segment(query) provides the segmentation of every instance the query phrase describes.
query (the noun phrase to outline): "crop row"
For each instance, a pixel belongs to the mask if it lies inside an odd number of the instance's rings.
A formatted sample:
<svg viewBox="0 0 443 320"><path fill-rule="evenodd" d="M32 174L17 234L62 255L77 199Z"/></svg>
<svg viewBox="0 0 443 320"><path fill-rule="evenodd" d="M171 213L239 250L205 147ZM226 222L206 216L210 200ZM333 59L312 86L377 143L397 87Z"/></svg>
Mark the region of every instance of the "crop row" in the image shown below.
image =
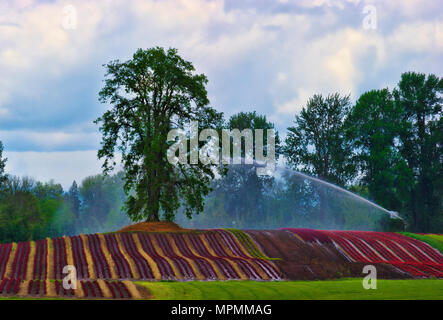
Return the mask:
<svg viewBox="0 0 443 320"><path fill-rule="evenodd" d="M29 280L7 279L8 278L0 280L0 295L7 296L20 296L51 297L74 298L102 298L123 299L140 298L140 293L132 282L128 281L110 281L98 280L78 281L77 289L64 289L62 281L38 280Z"/></svg>
<svg viewBox="0 0 443 320"><path fill-rule="evenodd" d="M306 242L315 242L323 244L332 243L340 249L349 260L367 263L383 263L390 264L416 277L432 277L443 278L443 255L437 250L425 243L418 240L395 233L383 232L355 231L334 231L287 228L292 232Z"/></svg>
<svg viewBox="0 0 443 320"><path fill-rule="evenodd" d="M235 235L227 230L213 230L200 233L179 234L147 233L92 234L35 241L0 245L0 279L6 278L31 280L62 279L67 275L62 272L65 265L72 265L76 266L77 278L81 280L94 279L152 280L171 279L193 280L231 279L273 280L280 279L280 274L273 263L257 249L246 234ZM86 291L91 292L92 297L97 290L93 287L86 287ZM111 292L115 291L119 295L117 288L111 288Z"/></svg>

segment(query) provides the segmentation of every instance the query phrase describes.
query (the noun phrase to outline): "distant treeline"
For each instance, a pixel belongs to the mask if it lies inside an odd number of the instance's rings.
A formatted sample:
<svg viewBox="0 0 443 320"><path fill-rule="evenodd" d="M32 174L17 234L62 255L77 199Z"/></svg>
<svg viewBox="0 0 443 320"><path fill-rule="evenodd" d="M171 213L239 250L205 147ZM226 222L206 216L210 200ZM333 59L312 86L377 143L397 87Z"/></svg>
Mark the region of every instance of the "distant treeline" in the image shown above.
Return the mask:
<svg viewBox="0 0 443 320"><path fill-rule="evenodd" d="M131 222L121 209L125 196L123 191L122 172L111 176L98 175L85 178L79 187L75 181L66 193L60 184L52 182L44 183L25 177L8 176L4 182L0 194L0 242L24 241L84 233L89 233L113 231Z"/></svg>

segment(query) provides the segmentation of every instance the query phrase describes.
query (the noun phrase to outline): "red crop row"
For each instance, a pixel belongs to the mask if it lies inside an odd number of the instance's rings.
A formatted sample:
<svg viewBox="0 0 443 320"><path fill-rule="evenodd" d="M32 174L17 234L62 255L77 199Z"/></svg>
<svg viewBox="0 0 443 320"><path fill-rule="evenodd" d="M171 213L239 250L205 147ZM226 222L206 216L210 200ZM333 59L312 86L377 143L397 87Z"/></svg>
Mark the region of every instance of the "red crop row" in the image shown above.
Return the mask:
<svg viewBox="0 0 443 320"><path fill-rule="evenodd" d="M155 238L159 246L165 255L167 257L174 262L175 265L177 266L180 273L184 279L195 279L196 276L190 265L184 258L179 256L174 253L172 249L170 244L164 235L156 234Z"/></svg>
<svg viewBox="0 0 443 320"><path fill-rule="evenodd" d="M0 278L28 279L39 280L52 279L61 280L67 275L63 273L63 268L70 263L75 265L78 280L84 280L93 278L102 279L143 279L148 280L156 278L167 279L215 279L219 277L229 279L251 279L255 280L270 279L280 279L279 273L272 262L248 255L248 252L232 233L224 230L214 230L199 234L164 234L160 233L118 234L75 236L68 238L62 237L49 240L43 240L35 241L32 249L30 242L22 242L17 244L13 255L11 255L12 245L6 244L0 245ZM92 262L92 266L87 264Z"/></svg>
<svg viewBox="0 0 443 320"><path fill-rule="evenodd" d="M122 242L125 249L136 265L139 274L142 279L146 280L151 279L155 279L151 268L149 264L137 249L132 238L130 234L121 234Z"/></svg>
<svg viewBox="0 0 443 320"><path fill-rule="evenodd" d="M26 276L27 264L29 256L30 250L30 243L28 242L20 242L22 243L18 243L14 260L12 266L12 273L9 277L16 279L24 279Z"/></svg>
<svg viewBox="0 0 443 320"><path fill-rule="evenodd" d="M34 280L30 280L28 284L28 286L27 291L28 295L45 295L47 294L46 281Z"/></svg>
<svg viewBox="0 0 443 320"><path fill-rule="evenodd" d="M42 280L46 279L47 269L47 263L48 245L47 240L40 240L35 242L35 253L34 260L33 279L38 279Z"/></svg>
<svg viewBox="0 0 443 320"><path fill-rule="evenodd" d="M443 277L443 255L429 245L418 240L394 233L373 232L363 231L328 231L304 229L287 229L298 235L305 241L310 242L329 243L333 242L343 250L345 255L355 261L370 263L385 263L393 265L400 269L417 277L424 277L428 276Z"/></svg>
<svg viewBox="0 0 443 320"><path fill-rule="evenodd" d="M201 274L205 276L207 279L211 279L213 280L217 279L217 275L215 271L211 265L208 261L202 258L195 255L182 240L184 239L177 235L173 235L172 237L174 241L175 244L182 255L187 258L193 260Z"/></svg>
<svg viewBox="0 0 443 320"><path fill-rule="evenodd" d="M257 274L256 270L252 267L249 261L234 257L228 255L225 250L217 239L215 233L206 233L205 236L206 240L210 245L216 254L217 256L236 262L244 274L250 279L257 280L262 278Z"/></svg>
<svg viewBox="0 0 443 320"><path fill-rule="evenodd" d="M132 297L129 291L125 285L121 282L117 282L113 281L114 282L106 282L106 284L108 288L111 292L113 298L116 299L123 299L130 298Z"/></svg>
<svg viewBox="0 0 443 320"><path fill-rule="evenodd" d="M74 236L70 238L74 265L76 266L77 276L78 279L88 279L90 276L88 271L86 255L84 249L84 247L82 239L80 236Z"/></svg>
<svg viewBox="0 0 443 320"><path fill-rule="evenodd" d="M0 294L17 294L19 290L21 282L21 280L13 279L9 279L5 278L5 279L0 280Z"/></svg>
<svg viewBox="0 0 443 320"><path fill-rule="evenodd" d="M280 277L278 272L275 268L269 261L261 259L253 258L249 258L241 249L238 245L234 238L233 234L227 231L221 229L216 231L220 234L222 239L222 244L229 248L236 255L243 258L248 259L253 261L260 266L270 279L276 280L281 278Z"/></svg>
<svg viewBox="0 0 443 320"><path fill-rule="evenodd" d="M147 254L152 258L157 265L163 279L174 279L174 273L172 268L168 261L164 257L160 256L156 249L154 247L150 238L148 234L139 234L138 236L143 250Z"/></svg>
<svg viewBox="0 0 443 320"><path fill-rule="evenodd" d="M0 281L0 295L17 295L44 296L55 296L67 298L76 298L76 289L64 289L62 281L55 281L53 282L37 280L21 281L23 280L6 278L1 280ZM131 293L123 282L119 281L103 281L103 285L110 291L105 295L102 290L102 289L96 280L89 281L77 281L82 293L81 297L90 298L103 298L126 299L133 298Z"/></svg>
<svg viewBox="0 0 443 320"><path fill-rule="evenodd" d="M100 279L110 279L111 275L107 261L101 248L99 236L95 234L93 235L88 235L87 237L90 251L93 261L96 276Z"/></svg>
<svg viewBox="0 0 443 320"><path fill-rule="evenodd" d="M12 249L12 244L0 244L0 279L3 279L5 276L7 263L9 259L10 254Z"/></svg>
<svg viewBox="0 0 443 320"><path fill-rule="evenodd" d="M63 238L56 238L52 240L53 252L53 261L54 275L55 279L63 279L65 275L63 273L63 268L68 264L67 261L66 252L65 239Z"/></svg>
<svg viewBox="0 0 443 320"><path fill-rule="evenodd" d="M132 272L131 272L129 264L126 260L119 248L115 235L107 234L105 237L108 249L115 264L117 275L119 279L129 279L133 278Z"/></svg>
<svg viewBox="0 0 443 320"><path fill-rule="evenodd" d="M238 274L228 261L220 257L212 255L206 248L202 241L198 236L194 235L188 235L191 244L199 255L205 258L212 260L214 263L223 274L225 278L230 279L239 279L240 277Z"/></svg>

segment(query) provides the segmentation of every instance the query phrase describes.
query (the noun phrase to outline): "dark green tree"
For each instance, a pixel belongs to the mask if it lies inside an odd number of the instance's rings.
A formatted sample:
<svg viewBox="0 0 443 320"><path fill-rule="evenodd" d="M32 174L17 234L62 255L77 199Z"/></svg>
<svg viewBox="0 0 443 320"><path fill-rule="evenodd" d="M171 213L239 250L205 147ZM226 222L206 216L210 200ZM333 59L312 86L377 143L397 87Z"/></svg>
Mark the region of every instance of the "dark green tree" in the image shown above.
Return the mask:
<svg viewBox="0 0 443 320"><path fill-rule="evenodd" d="M400 82L394 92L395 101L400 109L399 116L402 125L399 131L399 150L406 163L404 170L405 174L413 177L412 181L404 186L401 191L408 203L406 205L409 216L410 230L417 232L428 232L443 229L443 207L442 172L442 107L443 79L432 74L428 75L412 72L402 73Z"/></svg>
<svg viewBox="0 0 443 320"><path fill-rule="evenodd" d="M404 163L400 163L402 160L395 147L394 141L397 136L400 124L398 117L399 110L393 99L392 94L387 89L368 91L361 95L346 120L347 137L351 142L354 151L356 155L354 158L361 174L361 185L367 187L369 192L368 196L381 205L392 210L401 211L401 202L397 191L400 169Z"/></svg>
<svg viewBox="0 0 443 320"><path fill-rule="evenodd" d="M60 200L60 202L63 198L63 192L64 194L63 188L61 184L55 183L52 179L51 181L43 183L39 181L35 182L35 186L32 186L32 191L38 199L47 199ZM34 181L31 182L34 183Z"/></svg>
<svg viewBox="0 0 443 320"><path fill-rule="evenodd" d="M280 140L279 136L278 131L276 131L273 123L267 120L266 115L259 115L255 111L251 112L240 112L231 116L228 121L227 125L229 129L237 129L241 131L245 129L251 129L253 134L253 150L255 150L255 140L254 129L263 129L263 145L266 150L267 134L267 129L271 129L275 130L275 150L276 154L275 158L277 159L280 154ZM244 144L242 141L242 156L244 156Z"/></svg>
<svg viewBox="0 0 443 320"><path fill-rule="evenodd" d="M47 221L42 213L40 209L39 201L32 191L35 184L33 180L26 177L22 178L10 175L6 181L0 203L0 241L4 242L21 241L27 241L37 238L41 238L45 230Z"/></svg>
<svg viewBox="0 0 443 320"><path fill-rule="evenodd" d="M227 212L226 220L238 227L242 226L246 226L253 220L263 220L266 214L265 209L265 190L271 186L273 179L271 176L263 175L258 175L256 170L257 164L244 164L240 165L236 164L229 165L227 175L221 179L216 180L214 184L214 197L223 197L224 212ZM237 129L241 132L245 129L251 129L253 136L253 150L255 150L255 139L254 130L259 129L263 129L263 144L266 152L267 134L267 129L274 129L274 124L268 121L265 115L260 115L255 112L241 112L231 116L227 122L227 126L230 130ZM275 132L275 139L276 159L279 151L279 139L278 132ZM242 139L241 154L244 157L245 144ZM231 141L231 155L233 147L233 141Z"/></svg>
<svg viewBox="0 0 443 320"><path fill-rule="evenodd" d="M345 120L350 108L349 96L341 96L338 92L327 96L315 95L308 100L306 107L302 108L301 114L296 116L293 127L289 127L283 151L289 165L296 169L318 177L324 180L343 186L350 183L356 174L354 162L352 160L352 149L345 136ZM330 190L319 185L317 190L319 205L314 218L320 225L344 225L343 216L335 215L329 199L331 195Z"/></svg>
<svg viewBox="0 0 443 320"><path fill-rule="evenodd" d="M283 152L290 166L320 178L340 185L344 185L351 181L355 175L355 167L351 160L352 150L345 137L344 122L350 107L350 103L349 96L345 96L335 93L324 97L321 95L315 95L308 100L306 107L303 107L300 115L296 116L293 127L289 127Z"/></svg>
<svg viewBox="0 0 443 320"><path fill-rule="evenodd" d="M186 61L179 56L176 49L166 50L158 47L145 50L139 49L127 62L112 61L106 65L107 72L104 86L100 92L100 102L111 104L111 109L95 121L99 126L103 136L101 148L98 152L98 157L105 159L103 167L105 174L113 169L115 164L114 157L117 150L121 152L123 166L125 170L125 191L128 196L126 203L126 211L132 220L159 221L162 211L165 219L172 220L177 209L183 205L188 216L203 211L203 196L210 192L210 182L214 177L214 172L210 166L199 163L195 165L178 164L176 167L167 161L167 149L173 143L168 143L167 138L168 132L174 128L182 128L188 121L198 121L201 128L214 128L223 116L209 106L206 88L207 78L202 74L195 74L195 69L191 62Z"/></svg>

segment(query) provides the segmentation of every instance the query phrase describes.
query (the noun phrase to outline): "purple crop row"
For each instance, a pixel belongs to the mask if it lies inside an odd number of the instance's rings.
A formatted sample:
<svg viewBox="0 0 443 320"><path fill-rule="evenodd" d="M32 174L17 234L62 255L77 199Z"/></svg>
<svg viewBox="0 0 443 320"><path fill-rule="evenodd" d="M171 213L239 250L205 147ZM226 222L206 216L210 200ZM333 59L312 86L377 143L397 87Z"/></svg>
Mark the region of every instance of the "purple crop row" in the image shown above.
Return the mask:
<svg viewBox="0 0 443 320"><path fill-rule="evenodd" d="M299 236L305 241L310 242L316 242L326 244L334 243L340 247L346 255L356 261L367 263L385 263L390 264L416 277L443 277L443 255L427 244L412 238L395 233L383 232L355 231L328 231L304 229L287 229Z"/></svg>

